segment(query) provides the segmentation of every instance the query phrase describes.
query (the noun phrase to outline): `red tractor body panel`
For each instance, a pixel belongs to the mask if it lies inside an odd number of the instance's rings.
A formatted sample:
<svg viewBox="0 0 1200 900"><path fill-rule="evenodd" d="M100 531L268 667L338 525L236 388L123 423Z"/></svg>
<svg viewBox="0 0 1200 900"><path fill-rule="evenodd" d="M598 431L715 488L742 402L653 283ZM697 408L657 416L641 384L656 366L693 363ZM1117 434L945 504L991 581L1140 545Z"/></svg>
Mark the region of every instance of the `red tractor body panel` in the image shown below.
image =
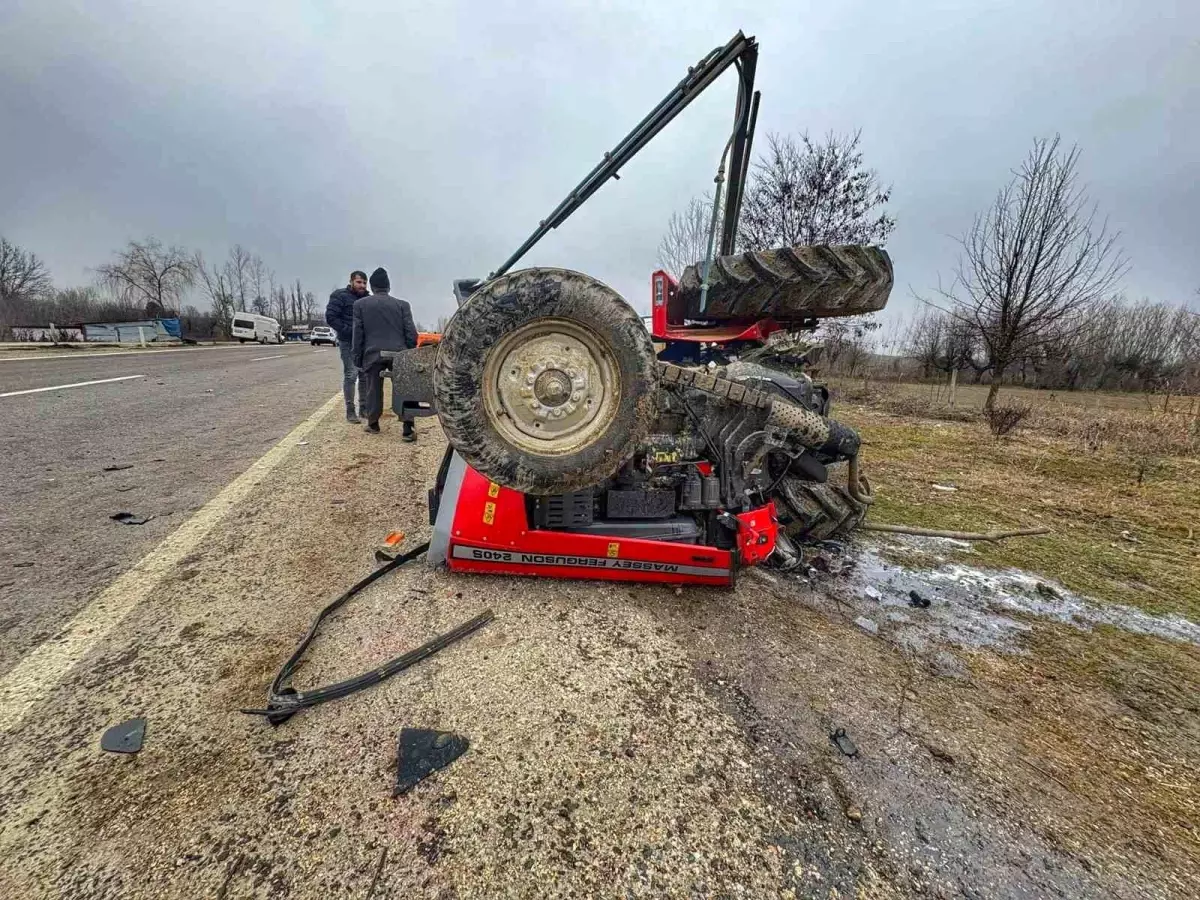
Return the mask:
<svg viewBox="0 0 1200 900"><path fill-rule="evenodd" d="M773 504L739 515L738 553L698 544L577 533L529 527L525 495L495 483L468 467L458 496L445 560L450 571L549 577L724 586L732 585L739 562L758 563L773 551L777 529Z"/></svg>
<svg viewBox="0 0 1200 900"><path fill-rule="evenodd" d="M782 327L774 319L766 318L747 323L738 323L719 325L687 325L674 301L678 288L678 281L665 270L658 270L651 277L652 311L652 336L655 340L669 343L677 341L696 343L726 344L734 342L746 342L763 343L769 335Z"/></svg>

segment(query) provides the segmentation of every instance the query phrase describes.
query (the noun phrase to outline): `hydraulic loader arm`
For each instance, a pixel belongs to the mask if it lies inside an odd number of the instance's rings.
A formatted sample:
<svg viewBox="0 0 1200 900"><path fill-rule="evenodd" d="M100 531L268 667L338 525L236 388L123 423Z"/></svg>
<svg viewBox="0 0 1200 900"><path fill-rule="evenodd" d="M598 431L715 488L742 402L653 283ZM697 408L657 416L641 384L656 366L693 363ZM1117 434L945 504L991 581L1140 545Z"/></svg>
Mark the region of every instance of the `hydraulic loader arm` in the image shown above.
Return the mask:
<svg viewBox="0 0 1200 900"><path fill-rule="evenodd" d="M619 178L619 170L671 121L731 66L737 66L739 73L739 88L730 160L730 170L720 251L723 256L734 252L737 227L758 105L759 96L753 89L758 50L757 41L739 31L725 46L716 48L689 70L687 76L630 132L626 135L539 225L533 233L489 278L504 274L514 265L543 237L562 223L610 178Z"/></svg>

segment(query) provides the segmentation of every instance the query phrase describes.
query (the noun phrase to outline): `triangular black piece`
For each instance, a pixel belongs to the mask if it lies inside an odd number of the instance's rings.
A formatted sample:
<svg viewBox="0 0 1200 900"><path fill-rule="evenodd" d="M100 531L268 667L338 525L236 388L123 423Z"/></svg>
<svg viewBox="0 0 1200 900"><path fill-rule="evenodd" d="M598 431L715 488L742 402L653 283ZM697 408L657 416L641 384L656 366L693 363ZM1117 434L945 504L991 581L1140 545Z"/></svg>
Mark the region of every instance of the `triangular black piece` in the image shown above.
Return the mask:
<svg viewBox="0 0 1200 900"><path fill-rule="evenodd" d="M394 796L402 795L431 773L448 765L464 753L470 747L467 738L453 733L405 727L401 730L398 743L397 779Z"/></svg>
<svg viewBox="0 0 1200 900"><path fill-rule="evenodd" d="M146 728L146 720L142 718L134 718L111 727L104 732L101 741L101 750L119 753L138 753L142 747Z"/></svg>

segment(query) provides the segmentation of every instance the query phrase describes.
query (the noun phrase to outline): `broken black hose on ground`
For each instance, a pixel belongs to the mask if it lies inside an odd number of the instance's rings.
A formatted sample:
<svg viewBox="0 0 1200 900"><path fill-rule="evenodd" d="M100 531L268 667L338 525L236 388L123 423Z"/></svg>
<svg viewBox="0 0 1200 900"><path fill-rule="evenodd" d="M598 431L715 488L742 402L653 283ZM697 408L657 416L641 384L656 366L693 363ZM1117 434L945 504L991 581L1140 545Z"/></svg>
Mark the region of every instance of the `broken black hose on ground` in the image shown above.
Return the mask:
<svg viewBox="0 0 1200 900"><path fill-rule="evenodd" d="M268 692L268 703L266 709L242 709L241 713L264 716L273 725L279 725L300 710L349 695L379 682L421 661L478 629L492 620L495 614L489 609L426 643L362 674L326 686L298 692L287 684L305 652L315 637L322 621L369 585L399 567L425 554L430 544L426 542L375 570L321 610L296 649L278 672Z"/></svg>

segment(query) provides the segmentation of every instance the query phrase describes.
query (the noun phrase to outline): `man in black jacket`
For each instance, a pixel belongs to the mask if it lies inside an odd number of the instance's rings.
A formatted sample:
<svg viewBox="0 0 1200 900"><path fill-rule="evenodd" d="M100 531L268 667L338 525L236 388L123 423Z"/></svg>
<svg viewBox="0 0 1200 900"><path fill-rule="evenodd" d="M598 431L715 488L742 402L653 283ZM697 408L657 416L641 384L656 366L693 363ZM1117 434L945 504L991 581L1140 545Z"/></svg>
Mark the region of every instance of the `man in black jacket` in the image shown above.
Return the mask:
<svg viewBox="0 0 1200 900"><path fill-rule="evenodd" d="M336 332L343 371L343 391L347 421L356 425L360 420L355 414L355 382L358 381L358 406L359 416L365 415L365 378L355 367L352 361L352 319L354 306L357 300L367 294L367 277L364 272L357 270L352 272L347 287L338 289L331 293L325 313L326 322Z"/></svg>
<svg viewBox="0 0 1200 900"><path fill-rule="evenodd" d="M352 329L352 360L363 373L366 383L365 417L367 421L365 428L369 433L379 433L379 419L382 412L382 372L391 367L391 360L382 356L382 351L396 351L413 348L417 345L417 332L409 303L389 295L390 283L386 269L378 268L370 275L371 295L358 300L353 306ZM403 440L410 441L415 439L412 421L403 421Z"/></svg>

